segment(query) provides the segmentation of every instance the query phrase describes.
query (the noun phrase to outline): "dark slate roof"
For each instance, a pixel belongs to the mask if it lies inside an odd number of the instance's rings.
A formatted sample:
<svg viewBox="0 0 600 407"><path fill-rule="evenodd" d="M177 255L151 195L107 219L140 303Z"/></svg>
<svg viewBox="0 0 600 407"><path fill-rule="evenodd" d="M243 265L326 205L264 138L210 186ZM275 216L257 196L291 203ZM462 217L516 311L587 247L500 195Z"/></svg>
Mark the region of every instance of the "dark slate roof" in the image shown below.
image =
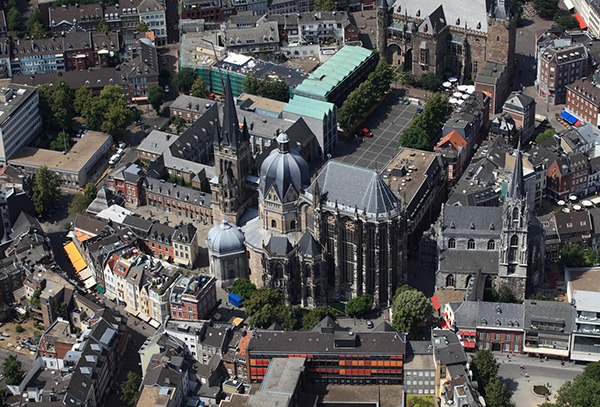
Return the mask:
<svg viewBox="0 0 600 407"><path fill-rule="evenodd" d="M293 249L291 244L287 237L288 236L277 236L275 235L270 238L268 246L269 250L272 254L279 255L285 255Z"/></svg>
<svg viewBox="0 0 600 407"><path fill-rule="evenodd" d="M534 321L553 322L559 324L565 324L562 333L569 335L575 327L576 312L574 307L570 304L562 302L550 301L545 301L525 300L524 305L524 328L527 330L533 330L532 323Z"/></svg>
<svg viewBox="0 0 600 407"><path fill-rule="evenodd" d="M497 273L499 258L498 250L457 250L449 249L442 252L440 256L439 270L445 272L470 273L476 273L481 272L484 274L492 274Z"/></svg>
<svg viewBox="0 0 600 407"><path fill-rule="evenodd" d="M322 320L314 327L309 332L328 333L332 333L336 331L342 331L347 330L340 327L330 316L327 316Z"/></svg>
<svg viewBox="0 0 600 407"><path fill-rule="evenodd" d="M388 212L393 215L397 213L398 207L398 202L394 194L380 175L376 171L335 161L329 161L319 174L307 191L311 197L315 190L315 186L318 185L322 195L322 204L332 207L336 204L343 210L354 213L355 207L362 216L364 210L368 217L378 216L383 218Z"/></svg>
<svg viewBox="0 0 600 407"><path fill-rule="evenodd" d="M478 326L486 326L492 329L496 327L506 329L522 329L524 325L523 304L510 304L506 303L466 301L459 305L454 313L456 324L458 328L474 328Z"/></svg>
<svg viewBox="0 0 600 407"><path fill-rule="evenodd" d="M289 332L272 332L262 331L252 336L248 346L248 350L250 354L257 352L265 352L273 354L280 353L286 355L290 353L314 353L339 352L341 348L336 348L334 342L334 337L335 333L328 333L293 331ZM405 342L400 335L394 332L374 332L362 332L357 334L356 348L352 348L351 352L359 354L367 353L368 354L376 353L383 354L404 354L406 346ZM343 348L349 351L348 348Z"/></svg>
<svg viewBox="0 0 600 407"><path fill-rule="evenodd" d="M124 218L122 225L130 227L136 231L143 231L147 234L149 232L152 225L152 221L144 219L138 216L129 215Z"/></svg>
<svg viewBox="0 0 600 407"><path fill-rule="evenodd" d="M192 241L196 234L197 229L190 223L177 227L173 236L174 240L182 241L188 243Z"/></svg>
<svg viewBox="0 0 600 407"><path fill-rule="evenodd" d="M74 223L74 228L82 230L82 231L96 235L100 233L104 228L108 227L107 223L101 220L84 215L80 214L77 214Z"/></svg>
<svg viewBox="0 0 600 407"><path fill-rule="evenodd" d="M321 250L319 246L311 234L307 230L304 234L298 243L299 247L303 254L310 256L317 256L321 254Z"/></svg>
<svg viewBox="0 0 600 407"><path fill-rule="evenodd" d="M434 354L434 358L442 365L450 365L461 364L463 365L467 363L467 357L462 345L461 345L455 332L448 330L436 329L432 331L432 342Z"/></svg>
<svg viewBox="0 0 600 407"><path fill-rule="evenodd" d="M27 232L32 228L39 231L43 233L43 229L36 217L28 214L26 212L22 212L12 226L12 236L20 235Z"/></svg>
<svg viewBox="0 0 600 407"><path fill-rule="evenodd" d="M442 227L446 236L466 236L473 237L477 236L484 237L499 237L502 226L503 209L499 207L484 207L468 206L468 207L444 205L443 210Z"/></svg>
<svg viewBox="0 0 600 407"><path fill-rule="evenodd" d="M375 327L373 331L376 332L396 332L396 331L387 321L383 321L376 327Z"/></svg>
<svg viewBox="0 0 600 407"><path fill-rule="evenodd" d="M562 235L574 233L583 233L590 232L592 229L591 217L587 211L573 211L575 212L565 213L561 212L554 214L559 235Z"/></svg>

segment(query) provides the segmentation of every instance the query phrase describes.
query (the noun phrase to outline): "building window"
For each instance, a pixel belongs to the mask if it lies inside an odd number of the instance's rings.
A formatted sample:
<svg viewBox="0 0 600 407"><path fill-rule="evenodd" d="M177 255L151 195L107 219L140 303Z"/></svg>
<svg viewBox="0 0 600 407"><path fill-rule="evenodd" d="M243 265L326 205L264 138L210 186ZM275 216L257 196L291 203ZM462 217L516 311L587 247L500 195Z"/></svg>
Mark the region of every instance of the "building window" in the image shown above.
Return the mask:
<svg viewBox="0 0 600 407"><path fill-rule="evenodd" d="M446 287L454 287L455 282L454 277L452 274L449 274L446 279Z"/></svg>
<svg viewBox="0 0 600 407"><path fill-rule="evenodd" d="M456 242L454 238L450 238L448 241L448 247L449 249L453 249L456 248Z"/></svg>
<svg viewBox="0 0 600 407"><path fill-rule="evenodd" d="M272 228L276 228L277 227L277 223L276 220L271 220L271 226Z"/></svg>
<svg viewBox="0 0 600 407"><path fill-rule="evenodd" d="M475 243L474 239L469 239L468 242L467 248L470 250L474 250L475 248Z"/></svg>
<svg viewBox="0 0 600 407"><path fill-rule="evenodd" d="M511 238L510 242L509 255L509 262L517 262L517 253L519 242L518 236L514 234Z"/></svg>

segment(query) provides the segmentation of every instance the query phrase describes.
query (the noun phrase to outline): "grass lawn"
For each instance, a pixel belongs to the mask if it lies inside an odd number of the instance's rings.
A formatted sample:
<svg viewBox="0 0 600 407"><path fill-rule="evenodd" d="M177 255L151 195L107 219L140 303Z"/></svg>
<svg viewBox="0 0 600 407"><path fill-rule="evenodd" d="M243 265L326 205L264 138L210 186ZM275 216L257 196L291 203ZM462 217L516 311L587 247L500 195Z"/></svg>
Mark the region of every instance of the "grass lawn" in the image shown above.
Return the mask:
<svg viewBox="0 0 600 407"><path fill-rule="evenodd" d="M436 405L433 396L427 395L407 395L407 407L435 407Z"/></svg>

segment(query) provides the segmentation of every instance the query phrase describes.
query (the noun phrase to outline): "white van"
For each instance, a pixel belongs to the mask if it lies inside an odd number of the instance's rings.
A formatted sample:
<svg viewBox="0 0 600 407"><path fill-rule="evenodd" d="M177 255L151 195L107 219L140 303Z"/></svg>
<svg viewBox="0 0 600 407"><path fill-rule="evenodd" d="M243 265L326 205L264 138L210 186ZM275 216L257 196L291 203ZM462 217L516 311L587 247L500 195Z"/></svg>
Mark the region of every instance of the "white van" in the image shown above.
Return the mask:
<svg viewBox="0 0 600 407"><path fill-rule="evenodd" d="M109 165L113 165L117 163L119 161L120 157L119 155L115 154L109 160Z"/></svg>

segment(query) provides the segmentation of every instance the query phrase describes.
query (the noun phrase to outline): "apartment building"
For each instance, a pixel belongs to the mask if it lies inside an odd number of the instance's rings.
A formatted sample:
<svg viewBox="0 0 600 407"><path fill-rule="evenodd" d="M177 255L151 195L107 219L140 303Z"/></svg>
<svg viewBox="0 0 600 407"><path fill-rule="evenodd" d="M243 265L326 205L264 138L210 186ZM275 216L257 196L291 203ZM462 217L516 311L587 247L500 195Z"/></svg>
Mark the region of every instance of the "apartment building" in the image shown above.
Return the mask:
<svg viewBox="0 0 600 407"><path fill-rule="evenodd" d="M216 291L216 278L202 275L191 275L189 276L183 276L175 283L171 292L170 301L170 313L172 318L194 321L206 319L217 304Z"/></svg>
<svg viewBox="0 0 600 407"><path fill-rule="evenodd" d="M36 88L24 85L16 85L12 84L0 89L0 102L4 105L0 113L0 162L6 163L8 159L12 157L20 147L33 143L40 133L42 128L41 117L39 109L39 97Z"/></svg>
<svg viewBox="0 0 600 407"><path fill-rule="evenodd" d="M539 50L538 55L536 86L538 90L538 94L544 98L549 105L553 105L565 103L567 98L567 85L568 85L588 75L588 49L583 45L577 44L562 46L562 43L555 42Z"/></svg>

